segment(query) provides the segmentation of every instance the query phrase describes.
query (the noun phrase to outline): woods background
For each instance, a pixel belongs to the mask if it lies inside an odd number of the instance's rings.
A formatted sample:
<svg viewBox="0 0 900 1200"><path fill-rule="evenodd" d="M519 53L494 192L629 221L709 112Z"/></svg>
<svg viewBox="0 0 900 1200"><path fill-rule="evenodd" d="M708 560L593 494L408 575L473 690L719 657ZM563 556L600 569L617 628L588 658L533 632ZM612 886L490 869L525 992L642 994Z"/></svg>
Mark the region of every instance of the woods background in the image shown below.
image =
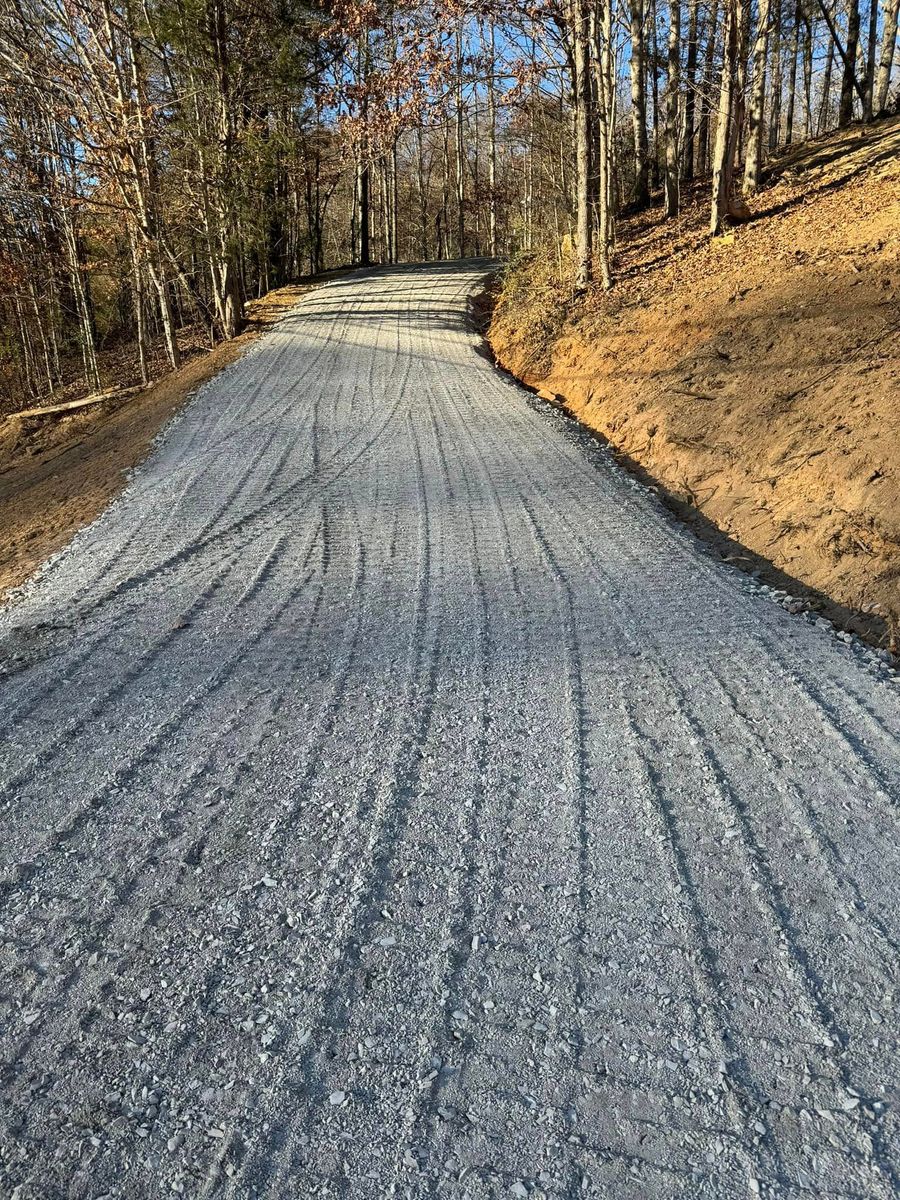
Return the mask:
<svg viewBox="0 0 900 1200"><path fill-rule="evenodd" d="M147 381L192 351L240 332L246 301L292 280L340 265L548 251L577 288L615 286L617 216L657 202L676 223L684 185L708 177L711 234L748 215L743 197L756 189L766 157L782 146L889 111L897 104L895 60L899 0L735 0L475 0L429 5L411 0L315 3L298 0L2 0L0 38L0 380L7 408L68 392Z"/></svg>

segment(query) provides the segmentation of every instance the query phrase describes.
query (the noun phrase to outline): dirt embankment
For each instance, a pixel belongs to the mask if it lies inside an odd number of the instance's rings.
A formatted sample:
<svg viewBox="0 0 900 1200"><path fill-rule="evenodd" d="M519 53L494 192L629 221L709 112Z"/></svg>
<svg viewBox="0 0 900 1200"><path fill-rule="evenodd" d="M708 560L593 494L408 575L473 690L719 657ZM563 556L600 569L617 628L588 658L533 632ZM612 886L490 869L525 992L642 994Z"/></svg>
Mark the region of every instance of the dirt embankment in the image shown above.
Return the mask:
<svg viewBox="0 0 900 1200"><path fill-rule="evenodd" d="M754 200L754 222L712 243L705 237L706 196L699 193L673 228L655 213L623 229L622 278L611 296L594 295L577 305L554 280L552 267L532 264L510 274L498 300L489 334L497 360L530 385L554 396L663 488L676 505L688 507L781 576L795 582L830 615L896 649L900 616L900 120L894 119L802 147L773 166L766 189ZM744 553L730 545L730 558Z"/></svg>
<svg viewBox="0 0 900 1200"><path fill-rule="evenodd" d="M0 419L0 601L14 587L22 583L79 529L93 520L123 487L126 473L145 457L152 442L168 419L198 387L237 358L257 336L276 323L313 283L281 288L248 305L248 327L238 338L199 355L145 389L126 389L90 406L65 413L31 416L14 413Z"/></svg>

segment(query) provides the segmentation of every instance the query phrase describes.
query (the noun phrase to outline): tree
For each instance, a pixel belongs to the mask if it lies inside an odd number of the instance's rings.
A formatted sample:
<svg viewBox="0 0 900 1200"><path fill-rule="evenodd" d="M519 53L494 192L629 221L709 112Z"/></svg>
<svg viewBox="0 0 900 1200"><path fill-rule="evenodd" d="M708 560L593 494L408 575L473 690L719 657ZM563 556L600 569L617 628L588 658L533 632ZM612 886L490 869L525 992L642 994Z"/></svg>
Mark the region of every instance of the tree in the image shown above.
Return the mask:
<svg viewBox="0 0 900 1200"><path fill-rule="evenodd" d="M631 53L629 65L631 86L632 120L634 145L634 183L632 197L634 204L639 207L645 207L649 202L649 147L647 129L646 83L647 73L646 36L646 12L644 0L630 0Z"/></svg>
<svg viewBox="0 0 900 1200"><path fill-rule="evenodd" d="M576 287L582 290L586 289L593 277L590 189L591 183L592 107L590 64L589 13L588 0L568 0L569 35L571 40L575 154L576 166Z"/></svg>
<svg viewBox="0 0 900 1200"><path fill-rule="evenodd" d="M712 204L710 231L714 236L722 232L727 218L734 210L732 197L736 150L743 121L743 102L745 78L745 0L725 0L724 52L713 161Z"/></svg>
<svg viewBox="0 0 900 1200"><path fill-rule="evenodd" d="M90 391L105 382L106 345L132 346L132 375L138 383L179 362L185 343L233 337L241 328L246 300L301 274L341 264L527 250L543 252L580 289L613 286L618 209L647 207L663 166L667 215L678 212L682 181L713 172L710 229L747 215L733 191L737 175L750 195L759 185L765 149L826 131L838 119L879 114L891 103L899 0L869 0L863 15L854 0L686 0L629 0L627 10L607 0L310 0L17 0L0 9L0 226L0 376L7 391L23 397L48 394L75 381ZM840 104L831 102L832 76L839 76ZM575 245L575 269L563 247Z"/></svg>
<svg viewBox="0 0 900 1200"><path fill-rule="evenodd" d="M883 30L877 75L874 87L873 112L879 116L886 111L897 38L899 0L886 0L883 12Z"/></svg>
<svg viewBox="0 0 900 1200"><path fill-rule="evenodd" d="M749 194L755 191L759 185L762 162L764 130L764 115L766 88L766 66L768 55L769 27L769 0L759 0L758 22L753 54L753 73L744 179L744 192Z"/></svg>
<svg viewBox="0 0 900 1200"><path fill-rule="evenodd" d="M665 195L667 216L673 217L678 214L680 203L679 187L680 173L678 137L681 36L680 20L681 6L680 0L669 0L670 19L667 52L666 109L665 138Z"/></svg>
<svg viewBox="0 0 900 1200"><path fill-rule="evenodd" d="M845 127L853 120L853 101L854 91L857 86L856 66L860 27L859 0L847 0L848 17L846 50L843 56L844 64L841 86L839 118L839 127ZM864 95L862 98L864 107L866 102Z"/></svg>

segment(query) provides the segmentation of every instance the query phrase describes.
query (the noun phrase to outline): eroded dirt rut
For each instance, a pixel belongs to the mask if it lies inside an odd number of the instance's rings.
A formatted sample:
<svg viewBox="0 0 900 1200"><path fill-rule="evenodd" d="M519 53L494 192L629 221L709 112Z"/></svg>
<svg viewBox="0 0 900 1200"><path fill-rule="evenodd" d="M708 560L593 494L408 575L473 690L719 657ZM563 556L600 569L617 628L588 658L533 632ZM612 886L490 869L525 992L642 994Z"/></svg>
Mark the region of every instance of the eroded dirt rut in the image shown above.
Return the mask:
<svg viewBox="0 0 900 1200"><path fill-rule="evenodd" d="M900 1196L898 755L900 692L880 665L780 609L709 558L634 483L491 368L465 324L466 303L484 268L461 265L357 275L310 294L256 349L199 393L118 502L2 616L0 892L0 1195L14 1197L508 1197L866 1197Z"/></svg>

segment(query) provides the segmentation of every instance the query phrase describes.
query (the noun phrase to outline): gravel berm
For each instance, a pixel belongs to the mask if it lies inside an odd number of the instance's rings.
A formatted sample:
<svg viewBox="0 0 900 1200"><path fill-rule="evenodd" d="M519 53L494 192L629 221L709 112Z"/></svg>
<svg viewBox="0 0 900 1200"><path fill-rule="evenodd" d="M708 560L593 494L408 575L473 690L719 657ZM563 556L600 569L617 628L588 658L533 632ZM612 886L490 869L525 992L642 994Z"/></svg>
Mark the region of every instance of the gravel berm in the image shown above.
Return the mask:
<svg viewBox="0 0 900 1200"><path fill-rule="evenodd" d="M483 262L356 273L311 292L252 351L197 393L116 502L0 614L0 1025L0 1195L18 1200L183 1197L593 1198L616 1200L882 1198L900 1196L900 838L898 834L900 691L887 665L714 559L600 448L493 368L467 321L467 299L483 285Z"/></svg>

